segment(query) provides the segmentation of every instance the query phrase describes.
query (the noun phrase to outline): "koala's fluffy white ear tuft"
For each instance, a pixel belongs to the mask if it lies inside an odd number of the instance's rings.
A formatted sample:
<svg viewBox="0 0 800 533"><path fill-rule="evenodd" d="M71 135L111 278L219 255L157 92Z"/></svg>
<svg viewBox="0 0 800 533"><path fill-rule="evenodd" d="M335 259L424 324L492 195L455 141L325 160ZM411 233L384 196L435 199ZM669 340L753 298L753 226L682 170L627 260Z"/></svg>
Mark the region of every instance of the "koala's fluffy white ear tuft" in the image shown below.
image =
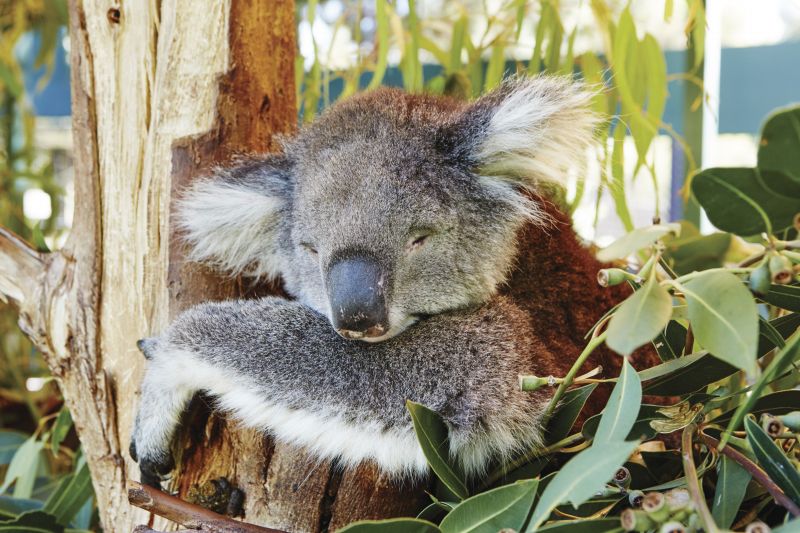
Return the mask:
<svg viewBox="0 0 800 533"><path fill-rule="evenodd" d="M569 167L584 164L587 158L587 149L595 143L594 131L600 119L591 109L591 101L595 93L582 84L570 78L540 75L536 77L518 77L507 80L496 90L475 102L472 110L482 116L481 133L473 146L473 157L477 162L481 174L512 181L525 188L535 189L537 184L544 182L564 183Z"/></svg>
<svg viewBox="0 0 800 533"><path fill-rule="evenodd" d="M281 156L269 156L265 158L251 160L230 168L218 168L210 177L198 180L187 189L177 203L175 214L182 237L189 246L188 259L206 263L220 270L236 275L273 278L282 274L285 263L280 247L292 187L287 164Z"/></svg>

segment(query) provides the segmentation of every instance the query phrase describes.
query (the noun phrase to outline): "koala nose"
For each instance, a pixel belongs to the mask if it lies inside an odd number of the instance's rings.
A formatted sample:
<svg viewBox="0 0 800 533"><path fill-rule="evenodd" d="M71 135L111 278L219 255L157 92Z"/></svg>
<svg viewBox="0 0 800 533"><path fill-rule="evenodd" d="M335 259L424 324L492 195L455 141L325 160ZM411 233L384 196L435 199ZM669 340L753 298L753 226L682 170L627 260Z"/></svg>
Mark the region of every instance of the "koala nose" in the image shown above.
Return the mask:
<svg viewBox="0 0 800 533"><path fill-rule="evenodd" d="M331 264L328 271L328 293L331 309L333 326L340 335L349 339L364 339L383 336L388 329L388 316L385 289L385 274L378 263L366 257L357 256L340 259Z"/></svg>

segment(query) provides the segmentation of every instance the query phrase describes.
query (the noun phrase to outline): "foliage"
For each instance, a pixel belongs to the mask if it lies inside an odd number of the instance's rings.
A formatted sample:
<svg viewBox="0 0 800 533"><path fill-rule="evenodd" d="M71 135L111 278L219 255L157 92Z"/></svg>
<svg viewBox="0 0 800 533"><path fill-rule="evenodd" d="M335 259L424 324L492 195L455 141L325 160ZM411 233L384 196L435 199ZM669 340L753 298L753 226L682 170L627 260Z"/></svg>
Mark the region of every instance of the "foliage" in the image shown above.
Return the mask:
<svg viewBox="0 0 800 533"><path fill-rule="evenodd" d="M93 492L86 462L74 449L74 437L64 446L72 427L68 410L59 407L61 400L41 357L17 328L15 315L10 309L2 308L0 314L2 372L0 381L0 531L42 531L87 530L93 519ZM38 39L39 49L32 66L45 74L40 80L46 81L53 64L56 45L66 22L66 2L62 0L0 0L0 168L0 226L7 228L44 247L43 235L51 235L58 212L57 202L51 218L36 227L22 214L23 196L27 189L40 188L57 198L61 194L55 182L52 163L48 155L37 148L35 140L36 122L23 76L23 65L18 46L23 40ZM28 390L28 378L38 378L42 386L37 390Z"/></svg>
<svg viewBox="0 0 800 533"><path fill-rule="evenodd" d="M436 495L439 499L419 517L429 519L428 531L465 532L561 530L570 532L626 530L657 531L740 529L757 521L776 527L800 515L800 455L797 444L800 427L800 374L796 366L800 358L800 173L799 107L774 114L764 127L757 169L708 169L697 174L691 187L716 226L728 230L724 242L748 240L751 254L734 263L710 261L691 272L676 273L681 249L715 236L680 238L681 225L658 225L634 230L599 253L604 259L636 258L627 269L612 268L600 272L601 285L629 283L635 292L596 324L586 349L573 370L602 342L625 356L651 342L664 360L660 365L637 373L626 361L618 379L576 378L572 371L564 378L521 376L522 390L534 390L555 382L560 384L550 403L546 447L498 468L483 480L466 480L450 458L446 427L436 414L419 405L409 403L416 431L432 470L450 490ZM587 420L581 428L572 428L578 412L598 381L615 382L613 392L602 414ZM641 404L642 395L668 400L669 406ZM675 451L664 446L676 440L668 434L681 434L681 443ZM728 194L737 199L736 208L717 199ZM383 531L383 523L374 523L358 531ZM775 177L769 184L757 178L769 172ZM782 201L760 201L762 192ZM794 205L794 216L786 216L785 206Z"/></svg>

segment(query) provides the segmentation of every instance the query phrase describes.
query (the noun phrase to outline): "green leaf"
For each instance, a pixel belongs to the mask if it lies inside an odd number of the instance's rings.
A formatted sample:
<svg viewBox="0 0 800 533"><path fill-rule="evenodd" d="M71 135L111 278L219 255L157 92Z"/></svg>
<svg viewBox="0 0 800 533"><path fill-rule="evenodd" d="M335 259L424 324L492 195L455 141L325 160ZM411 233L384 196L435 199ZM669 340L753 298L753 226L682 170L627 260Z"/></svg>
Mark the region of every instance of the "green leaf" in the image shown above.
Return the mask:
<svg viewBox="0 0 800 533"><path fill-rule="evenodd" d="M800 286L784 285L772 285L766 295L761 296L762 300L774 306L796 312L800 312Z"/></svg>
<svg viewBox="0 0 800 533"><path fill-rule="evenodd" d="M727 363L712 356L706 352L687 355L640 372L640 378L645 384L643 389L646 395L663 396L676 396L691 393L704 388L708 385L735 373L737 369Z"/></svg>
<svg viewBox="0 0 800 533"><path fill-rule="evenodd" d="M28 436L22 432L2 429L0 432L0 466L8 464L11 460L19 447L27 440Z"/></svg>
<svg viewBox="0 0 800 533"><path fill-rule="evenodd" d="M65 477L44 505L43 510L55 516L59 524L67 526L82 507L93 495L93 491L88 464L84 461L75 474Z"/></svg>
<svg viewBox="0 0 800 533"><path fill-rule="evenodd" d="M798 211L798 200L800 196L800 184L779 172L746 168L712 168L702 171L693 177L691 189L701 206L705 209L710 221L719 229L744 236L755 235L763 232L772 233L791 226L793 217Z"/></svg>
<svg viewBox="0 0 800 533"><path fill-rule="evenodd" d="M658 282L655 277L651 277L645 284L622 303L610 320L606 343L613 350L625 356L629 355L638 348L654 339L667 326L672 314L672 300L670 294Z"/></svg>
<svg viewBox="0 0 800 533"><path fill-rule="evenodd" d="M43 443L35 438L35 436L32 436L20 446L9 464L2 487L0 487L0 493L4 492L16 481L14 485L13 496L16 498L30 498L33 488L40 457L40 453L43 447Z"/></svg>
<svg viewBox="0 0 800 533"><path fill-rule="evenodd" d="M442 533L494 533L504 528L519 530L523 527L535 498L538 480L533 479L497 488L466 499L444 518L440 525Z"/></svg>
<svg viewBox="0 0 800 533"><path fill-rule="evenodd" d="M744 371L754 377L758 371L756 356L758 344L758 314L756 305L750 292L735 275L725 271L710 271L701 274L681 287L687 299L689 317L694 334L699 343L713 355Z"/></svg>
<svg viewBox="0 0 800 533"><path fill-rule="evenodd" d="M589 397L596 388L598 384L594 383L585 386L568 390L548 423L545 435L547 444L551 445L567 437L572 429L576 420Z"/></svg>
<svg viewBox="0 0 800 533"><path fill-rule="evenodd" d="M754 385L744 401L736 410L730 422L726 431L721 439L723 445L729 438L732 431L739 427L745 417L750 411L759 399L762 398L762 393L769 383L778 378L795 361L800 357L800 330L791 337L789 341L775 356Z"/></svg>
<svg viewBox="0 0 800 533"><path fill-rule="evenodd" d="M585 502L604 487L618 469L638 447L638 441L630 442L621 441L612 443L606 442L598 446L593 446L581 452L570 460L555 476L550 482L542 494L526 530L530 533L536 531L548 518L555 507L565 501L569 501L575 508Z"/></svg>
<svg viewBox="0 0 800 533"><path fill-rule="evenodd" d="M336 533L437 533L441 530L434 524L428 521L412 518L395 518L397 519L379 520L367 520L355 522L341 529Z"/></svg>
<svg viewBox="0 0 800 533"><path fill-rule="evenodd" d="M498 41L492 48L491 55L487 67L484 83L484 88L487 92L498 86L502 80L505 68L505 48L502 42Z"/></svg>
<svg viewBox="0 0 800 533"><path fill-rule="evenodd" d="M744 499L747 486L751 478L751 474L729 457L722 455L717 465L717 481L712 509L712 515L718 527L729 530Z"/></svg>
<svg viewBox="0 0 800 533"><path fill-rule="evenodd" d="M666 361L673 360L681 357L685 345L687 332L686 328L675 320L670 320L662 333L653 340L653 344L657 351L661 360Z"/></svg>
<svg viewBox="0 0 800 533"><path fill-rule="evenodd" d="M64 533L64 527L58 524L55 520L53 516L41 511L29 511L9 521L0 522L0 533Z"/></svg>
<svg viewBox="0 0 800 533"><path fill-rule="evenodd" d="M638 374L625 358L620 376L613 390L600 419L599 426L594 438L594 443L601 445L607 443L624 441L636 421L640 408L642 397L641 383Z"/></svg>
<svg viewBox="0 0 800 533"><path fill-rule="evenodd" d="M69 410L64 406L59 413L55 421L51 430L51 450L53 454L57 456L61 443L67 435L72 425L72 420Z"/></svg>
<svg viewBox="0 0 800 533"><path fill-rule="evenodd" d="M642 439L651 439L658 433L652 427L650 422L656 420L665 420L664 416L658 412L664 406L645 404L637 406L638 410L635 421L627 435L624 436L625 440ZM600 423L601 415L599 414L591 417L586 420L583 425L581 431L586 440L590 440L594 439Z"/></svg>
<svg viewBox="0 0 800 533"><path fill-rule="evenodd" d="M376 15L377 29L376 36L378 47L377 63L367 88L374 89L380 86L384 78L387 69L390 44L389 40L390 36L389 18L387 12L387 0L376 0Z"/></svg>
<svg viewBox="0 0 800 533"><path fill-rule="evenodd" d="M774 170L791 177L800 184L800 107L795 107L782 110L770 116L763 127L758 153L758 167L763 170Z"/></svg>
<svg viewBox="0 0 800 533"><path fill-rule="evenodd" d="M541 533L596 533L621 532L620 521L618 518L604 518L602 519L578 520L568 520L553 522L546 525L537 530Z"/></svg>
<svg viewBox="0 0 800 533"><path fill-rule="evenodd" d="M623 259L635 252L649 246L654 243L659 239L670 233L677 235L680 231L680 225L676 223L669 224L658 224L636 229L628 233L607 247L598 252L597 257L601 262L607 262L619 259Z"/></svg>
<svg viewBox="0 0 800 533"><path fill-rule="evenodd" d="M626 130L625 126L621 121L617 121L613 134L613 145L611 157L611 179L608 185L609 191L615 206L616 213L626 231L629 232L633 230L634 226L625 195L624 145L625 144Z"/></svg>
<svg viewBox="0 0 800 533"><path fill-rule="evenodd" d="M0 522L17 516L25 512L33 510L39 510L43 505L41 501L30 499L22 499L5 496L0 495Z"/></svg>
<svg viewBox="0 0 800 533"><path fill-rule="evenodd" d="M782 415L797 410L797 406L800 405L800 390L784 390L782 391L766 394L757 399L753 405L749 408L749 414L756 416L767 413L775 415ZM735 408L712 419L715 424L722 424L732 419L736 412ZM733 429L738 430L738 425Z"/></svg>
<svg viewBox="0 0 800 533"><path fill-rule="evenodd" d="M730 233L714 233L709 235L693 235L678 239L673 239L665 242L665 258L671 262L671 266L677 274L682 275L697 271L721 267L731 244L732 238Z"/></svg>
<svg viewBox="0 0 800 533"><path fill-rule="evenodd" d="M450 455L449 448L448 429L441 417L435 412L420 404L407 400L406 406L411 416L416 435L425 456L432 470L448 489L461 499L467 498L469 493L464 480L465 478L459 467L448 460Z"/></svg>
<svg viewBox="0 0 800 533"><path fill-rule="evenodd" d="M800 474L783 452L764 431L754 419L747 417L745 421L747 439L752 449L758 463L775 483L780 487L789 498L797 504L800 504Z"/></svg>
<svg viewBox="0 0 800 533"><path fill-rule="evenodd" d="M464 44L464 36L466 31L467 31L469 19L465 16L461 16L454 25L449 53L450 53L450 57L448 65L449 72L452 74L459 71L462 65L462 52Z"/></svg>

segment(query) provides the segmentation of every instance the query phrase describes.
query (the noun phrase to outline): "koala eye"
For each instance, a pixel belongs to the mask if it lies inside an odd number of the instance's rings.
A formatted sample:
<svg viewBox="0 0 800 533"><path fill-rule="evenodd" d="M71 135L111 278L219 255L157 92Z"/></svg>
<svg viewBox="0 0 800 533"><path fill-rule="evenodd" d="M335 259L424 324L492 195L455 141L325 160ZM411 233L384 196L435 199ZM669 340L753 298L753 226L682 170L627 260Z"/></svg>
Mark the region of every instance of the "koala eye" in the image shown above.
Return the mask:
<svg viewBox="0 0 800 533"><path fill-rule="evenodd" d="M314 255L318 255L318 253L317 249L312 246L311 244L307 243L300 243L300 244L305 250Z"/></svg>
<svg viewBox="0 0 800 533"><path fill-rule="evenodd" d="M407 252L411 252L418 249L424 245L431 234L422 234L411 238L406 246Z"/></svg>

